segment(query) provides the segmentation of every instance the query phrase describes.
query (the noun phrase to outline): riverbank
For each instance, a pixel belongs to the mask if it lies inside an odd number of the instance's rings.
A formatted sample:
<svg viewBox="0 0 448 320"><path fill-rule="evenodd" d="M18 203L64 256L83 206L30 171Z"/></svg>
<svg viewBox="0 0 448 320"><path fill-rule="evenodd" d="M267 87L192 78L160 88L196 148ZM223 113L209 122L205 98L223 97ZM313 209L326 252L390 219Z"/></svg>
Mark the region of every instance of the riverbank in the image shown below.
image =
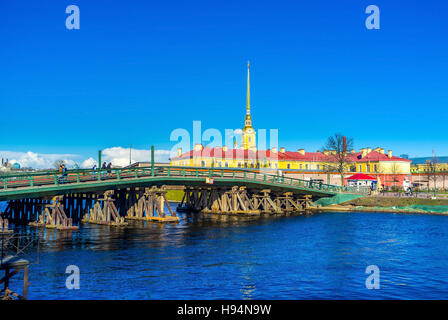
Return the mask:
<svg viewBox="0 0 448 320"><path fill-rule="evenodd" d="M393 197L373 196L369 196L371 197L366 197L354 199L343 203L343 205L366 206L390 207L395 206L407 206L416 205L439 206L448 206L448 200L444 199L417 198L409 197Z"/></svg>
<svg viewBox="0 0 448 320"><path fill-rule="evenodd" d="M365 197L352 200L336 205L331 205L323 207L317 207L312 209L316 211L350 211L373 212L406 213L432 214L443 215L448 215L448 200L442 199L428 199L405 197L399 197L395 198L389 197L371 196L373 197Z"/></svg>

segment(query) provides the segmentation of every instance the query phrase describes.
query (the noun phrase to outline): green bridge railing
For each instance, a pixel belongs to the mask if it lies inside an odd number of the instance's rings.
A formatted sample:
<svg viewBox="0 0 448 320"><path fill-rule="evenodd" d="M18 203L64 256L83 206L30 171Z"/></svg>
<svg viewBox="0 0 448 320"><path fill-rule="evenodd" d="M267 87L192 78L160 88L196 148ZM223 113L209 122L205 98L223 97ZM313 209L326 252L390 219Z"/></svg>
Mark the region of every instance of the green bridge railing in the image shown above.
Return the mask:
<svg viewBox="0 0 448 320"><path fill-rule="evenodd" d="M100 183L105 181L153 177L189 178L232 179L247 182L261 182L266 185L284 186L286 188L297 188L332 193L368 194L370 188L344 187L306 180L275 175L244 169L218 168L190 167L166 166L159 167L123 168L90 170L92 169L86 169L68 170L66 177L57 171L46 171L0 175L0 195L2 191L14 188L24 188L44 186L55 186L78 183Z"/></svg>

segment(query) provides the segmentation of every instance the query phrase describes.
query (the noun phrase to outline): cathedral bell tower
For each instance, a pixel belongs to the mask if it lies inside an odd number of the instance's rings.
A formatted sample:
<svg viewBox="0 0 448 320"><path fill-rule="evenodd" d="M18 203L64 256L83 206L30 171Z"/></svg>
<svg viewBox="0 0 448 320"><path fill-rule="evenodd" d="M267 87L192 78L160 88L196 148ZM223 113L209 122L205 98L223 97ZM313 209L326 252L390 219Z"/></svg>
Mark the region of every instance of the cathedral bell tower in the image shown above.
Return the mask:
<svg viewBox="0 0 448 320"><path fill-rule="evenodd" d="M255 151L256 149L255 129L252 126L252 120L250 112L250 91L249 68L249 63L248 61L247 68L247 96L246 109L245 124L242 133L242 149L249 149Z"/></svg>

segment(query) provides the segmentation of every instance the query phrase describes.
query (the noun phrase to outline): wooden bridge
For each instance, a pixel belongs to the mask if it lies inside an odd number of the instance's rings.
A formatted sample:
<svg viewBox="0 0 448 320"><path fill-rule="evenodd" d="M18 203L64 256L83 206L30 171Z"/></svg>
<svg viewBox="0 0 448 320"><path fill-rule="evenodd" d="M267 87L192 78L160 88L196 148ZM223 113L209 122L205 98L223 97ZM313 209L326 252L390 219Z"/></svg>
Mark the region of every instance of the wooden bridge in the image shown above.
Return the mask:
<svg viewBox="0 0 448 320"><path fill-rule="evenodd" d="M354 198L366 195L369 190L338 186L269 174L245 169L177 167L172 166L160 167L126 168L103 170L71 170L65 177L55 171L16 174L0 176L0 201L8 201L8 206L3 215L4 220L8 218L15 222L26 222L38 227L50 227L69 230L77 229L72 223L82 219L83 222L106 224L119 226L127 224L126 220L145 220L171 222L179 219L167 203L165 186L183 186L185 191L183 200L179 207L179 211L199 211L208 213L255 215L264 213L273 214L292 211L302 212L312 200L324 197L335 197L343 195L347 198Z"/></svg>

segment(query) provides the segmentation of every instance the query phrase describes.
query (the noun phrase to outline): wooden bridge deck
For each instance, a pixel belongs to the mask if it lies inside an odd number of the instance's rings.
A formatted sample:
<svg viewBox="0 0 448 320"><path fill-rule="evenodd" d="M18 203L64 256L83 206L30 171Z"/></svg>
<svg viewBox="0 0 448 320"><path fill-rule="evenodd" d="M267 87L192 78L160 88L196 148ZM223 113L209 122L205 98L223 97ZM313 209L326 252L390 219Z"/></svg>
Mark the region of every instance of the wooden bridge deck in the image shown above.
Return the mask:
<svg viewBox="0 0 448 320"><path fill-rule="evenodd" d="M105 170L74 170L70 170L64 182L59 172L51 171L0 176L0 201L12 200L69 194L73 193L92 192L135 187L143 187L167 185L198 186L243 186L256 189L270 189L274 191L291 192L295 194L308 194L318 197L329 197L341 194L349 194L360 196L368 194L368 189L344 187L273 175L242 169L225 169L182 167L166 166L168 167L125 168Z"/></svg>

